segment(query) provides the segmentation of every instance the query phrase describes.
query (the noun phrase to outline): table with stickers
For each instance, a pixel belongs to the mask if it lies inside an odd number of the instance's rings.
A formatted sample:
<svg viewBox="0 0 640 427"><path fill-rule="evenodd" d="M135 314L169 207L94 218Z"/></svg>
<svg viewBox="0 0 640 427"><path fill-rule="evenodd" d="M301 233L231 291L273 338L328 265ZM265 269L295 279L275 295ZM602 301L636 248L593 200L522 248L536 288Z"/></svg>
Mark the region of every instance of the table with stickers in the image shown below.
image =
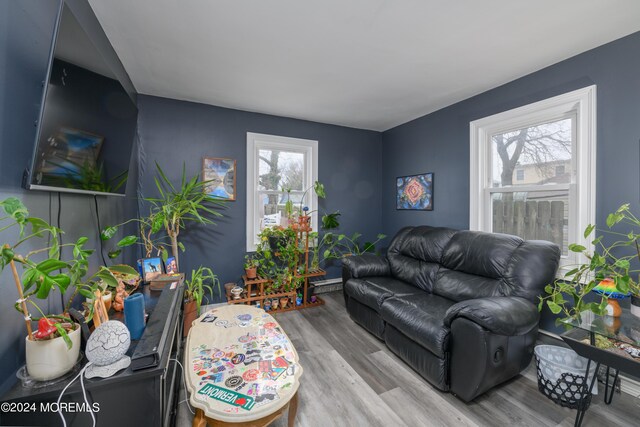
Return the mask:
<svg viewBox="0 0 640 427"><path fill-rule="evenodd" d="M293 426L297 408L297 391L303 370L299 363L297 352L284 331L274 318L263 310L247 305L230 305L208 311L194 321L185 346L185 378L191 404L196 410L193 426L205 426L208 422L210 426L240 425L244 424L254 426L267 425L284 414L288 408L288 425Z"/></svg>

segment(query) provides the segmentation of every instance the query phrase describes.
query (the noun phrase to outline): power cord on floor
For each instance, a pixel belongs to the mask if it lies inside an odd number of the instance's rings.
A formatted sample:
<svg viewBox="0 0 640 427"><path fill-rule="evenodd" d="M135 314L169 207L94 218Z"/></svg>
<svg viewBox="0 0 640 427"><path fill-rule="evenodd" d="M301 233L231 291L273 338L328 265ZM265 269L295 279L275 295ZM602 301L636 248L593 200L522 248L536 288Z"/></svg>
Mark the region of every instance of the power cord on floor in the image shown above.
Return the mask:
<svg viewBox="0 0 640 427"><path fill-rule="evenodd" d="M186 399L183 400L178 403L178 405L182 404L182 403L186 402L189 410L194 416L195 414L188 400L188 392L186 386L186 382L184 377L185 371L183 366L180 361L174 358L173 358L169 360L171 361L175 361L180 367L182 371L182 378Z"/></svg>

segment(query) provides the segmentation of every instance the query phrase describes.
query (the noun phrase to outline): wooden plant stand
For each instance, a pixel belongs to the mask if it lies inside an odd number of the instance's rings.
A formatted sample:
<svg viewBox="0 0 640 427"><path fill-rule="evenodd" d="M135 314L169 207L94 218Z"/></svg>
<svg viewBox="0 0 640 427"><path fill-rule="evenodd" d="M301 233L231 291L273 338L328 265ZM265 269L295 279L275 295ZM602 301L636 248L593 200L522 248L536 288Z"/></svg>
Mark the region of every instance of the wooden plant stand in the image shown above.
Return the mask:
<svg viewBox="0 0 640 427"><path fill-rule="evenodd" d="M303 278L302 293L302 304L298 306L295 301L297 294L297 290L286 292L271 293L267 294L265 291L265 284L271 283L272 279L259 277L255 279L247 279L246 275L242 276L245 287L240 299L228 298L228 304L240 304L255 305L256 301L260 303L261 308L264 308L264 304L265 300L286 297L290 299L291 303L287 308L270 309L272 313L284 312L323 305L324 301L318 296L313 304L308 299L308 295L309 279L326 275L325 271L321 269L311 271L309 267L309 233L313 230L308 226L299 226L294 229L296 232L295 244L297 248L303 242L302 254L295 268L294 279ZM304 273L298 273L302 265L304 268Z"/></svg>

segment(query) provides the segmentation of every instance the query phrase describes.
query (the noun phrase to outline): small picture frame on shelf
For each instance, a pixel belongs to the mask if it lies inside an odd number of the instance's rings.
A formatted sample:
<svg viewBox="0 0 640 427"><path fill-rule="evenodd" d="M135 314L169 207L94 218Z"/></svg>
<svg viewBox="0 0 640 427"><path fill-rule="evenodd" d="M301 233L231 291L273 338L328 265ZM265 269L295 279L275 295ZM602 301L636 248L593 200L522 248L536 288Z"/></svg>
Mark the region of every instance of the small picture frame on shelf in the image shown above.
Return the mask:
<svg viewBox="0 0 640 427"><path fill-rule="evenodd" d="M166 274L169 274L178 273L177 263L175 257L171 256L172 257L168 257L165 263L165 268Z"/></svg>
<svg viewBox="0 0 640 427"><path fill-rule="evenodd" d="M143 276L144 282L149 282L155 279L159 276L163 274L163 265L161 257L153 257L151 258L146 258L142 259L142 264Z"/></svg>

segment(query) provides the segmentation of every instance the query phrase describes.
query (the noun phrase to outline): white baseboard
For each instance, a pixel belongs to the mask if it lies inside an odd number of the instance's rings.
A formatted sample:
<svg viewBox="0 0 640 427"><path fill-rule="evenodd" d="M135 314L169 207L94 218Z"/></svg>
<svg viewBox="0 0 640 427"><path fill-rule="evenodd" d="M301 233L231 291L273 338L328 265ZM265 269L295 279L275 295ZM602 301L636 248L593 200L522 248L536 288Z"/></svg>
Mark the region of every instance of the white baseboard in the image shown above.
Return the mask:
<svg viewBox="0 0 640 427"><path fill-rule="evenodd" d="M316 281L313 282L314 285L319 286L334 285L343 283L341 278L334 278L332 279L328 279Z"/></svg>
<svg viewBox="0 0 640 427"><path fill-rule="evenodd" d="M625 376L621 372L620 376L621 380L621 391L630 395L634 397L640 397L640 382Z"/></svg>

